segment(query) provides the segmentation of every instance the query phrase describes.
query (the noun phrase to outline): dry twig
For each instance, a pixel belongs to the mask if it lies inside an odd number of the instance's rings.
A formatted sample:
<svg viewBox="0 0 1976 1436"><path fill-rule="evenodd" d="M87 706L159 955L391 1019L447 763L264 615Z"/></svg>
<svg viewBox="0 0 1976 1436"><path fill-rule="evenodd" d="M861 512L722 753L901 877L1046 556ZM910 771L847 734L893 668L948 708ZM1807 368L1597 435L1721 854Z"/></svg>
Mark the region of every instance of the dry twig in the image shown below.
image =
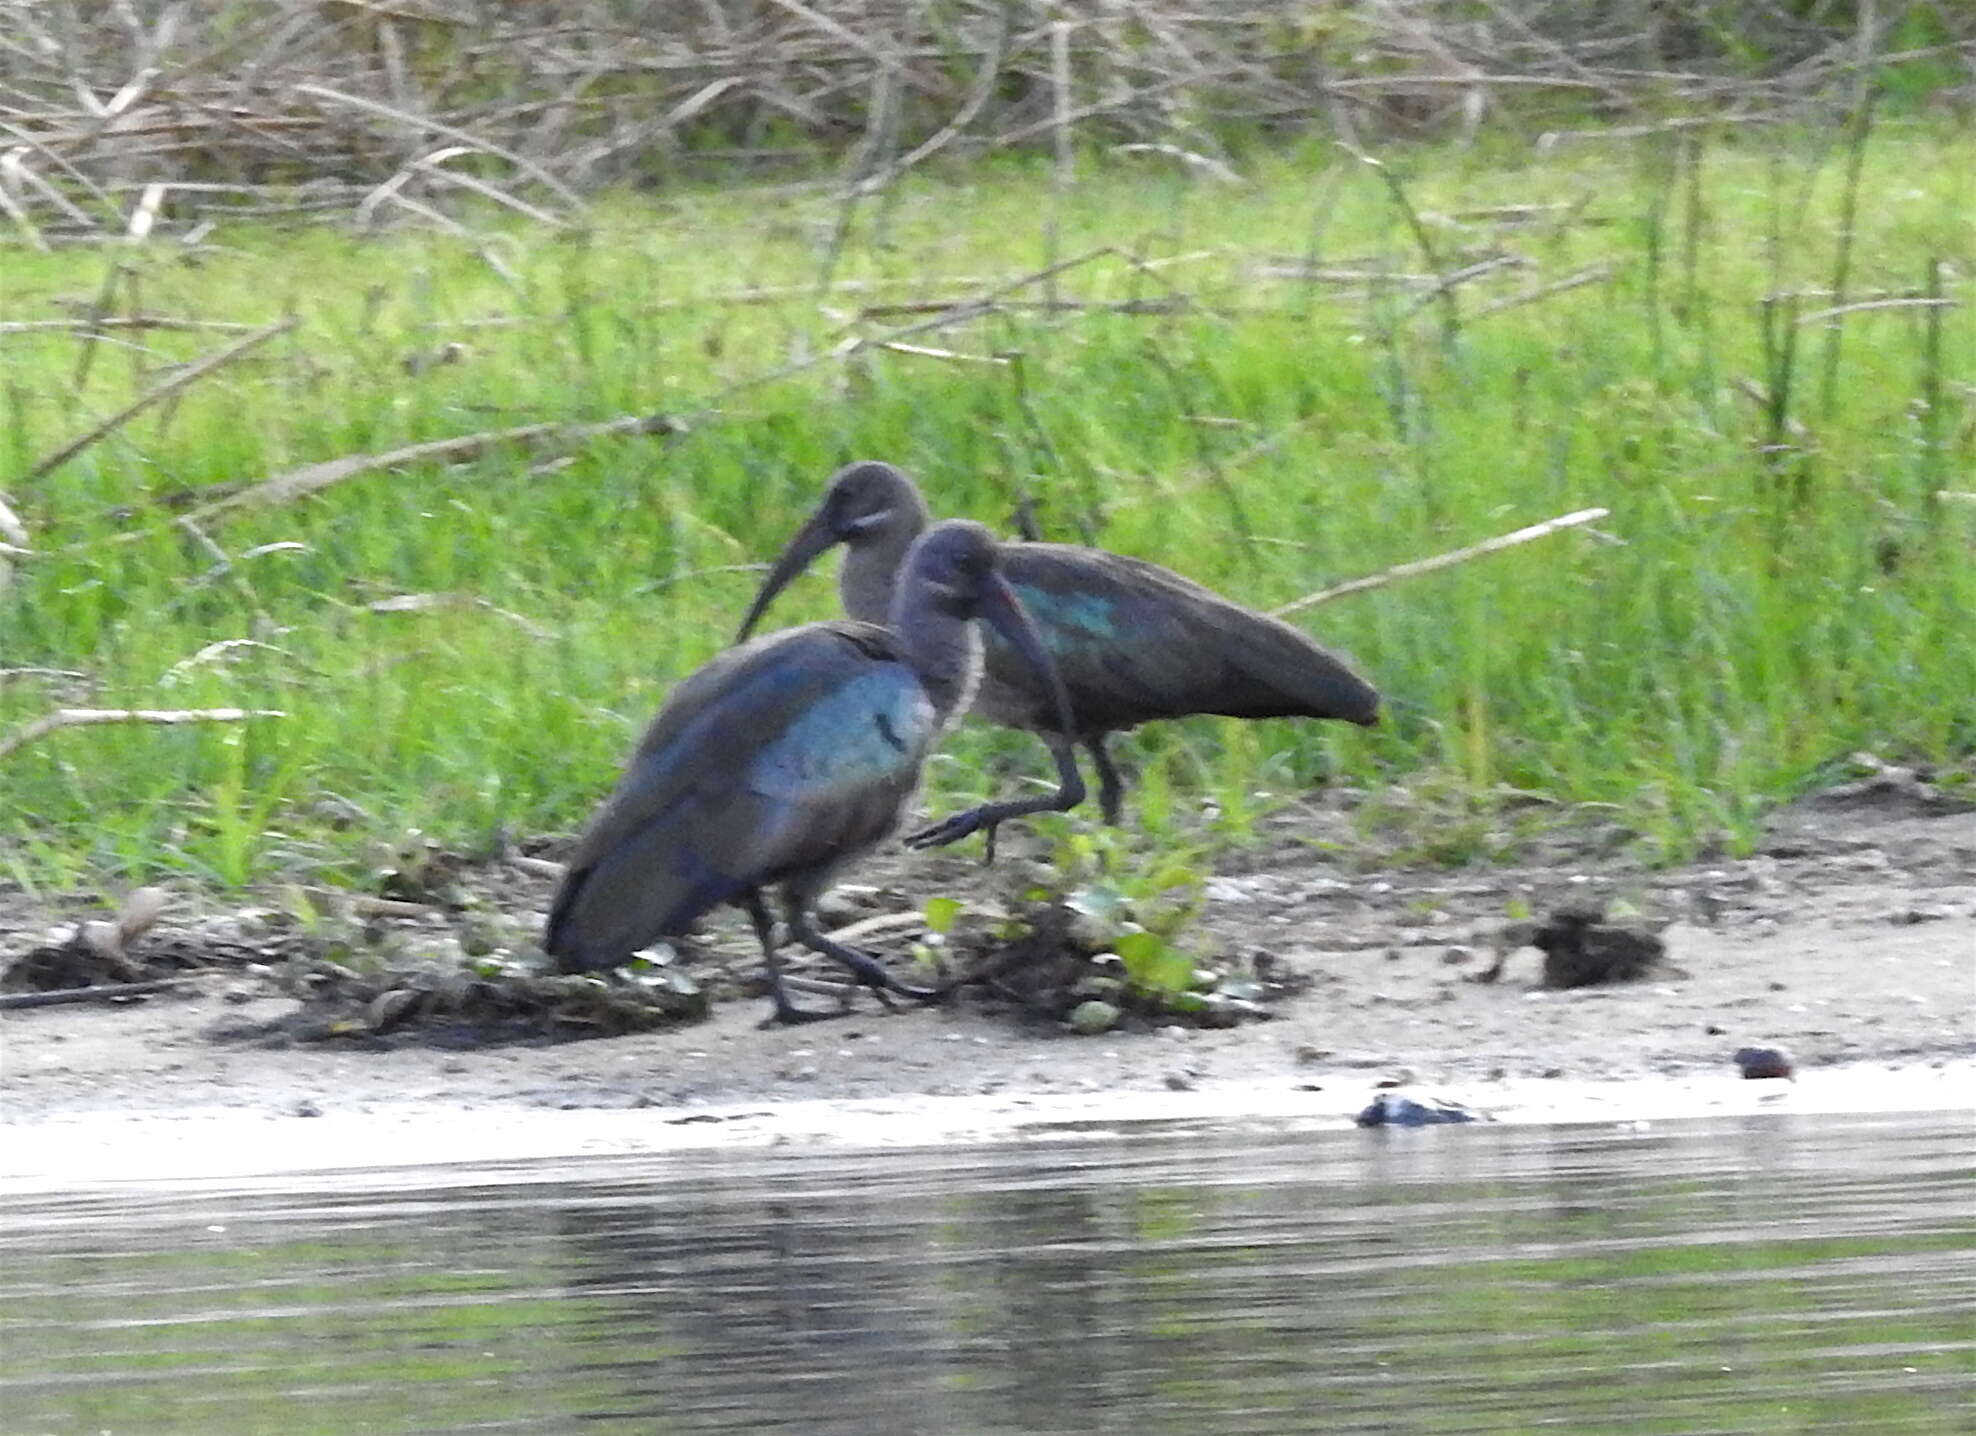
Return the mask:
<svg viewBox="0 0 1976 1436"><path fill-rule="evenodd" d="M1569 528L1591 523L1610 514L1608 509L1600 507L1577 511L1469 546L1424 559L1402 564L1318 591L1270 611L1271 616L1280 617L1345 596L1386 586L1399 580L1437 571L1530 542Z"/></svg>
<svg viewBox="0 0 1976 1436"><path fill-rule="evenodd" d="M249 334L232 344L184 367L78 437L38 462L28 470L25 479L31 481L42 477L146 410L185 389L202 378L233 362L268 341L295 328L301 322L297 316L291 315Z"/></svg>
<svg viewBox="0 0 1976 1436"><path fill-rule="evenodd" d="M79 709L62 708L27 723L0 742L0 759L4 759L35 741L66 728L115 724L180 725L200 723L222 723L246 721L251 718L282 718L289 715L279 710L250 710L233 708L174 710Z"/></svg>
<svg viewBox="0 0 1976 1436"><path fill-rule="evenodd" d="M100 1002L110 1002L168 991L209 975L208 971L193 971L157 979L38 991L30 991L0 994L0 1011L17 1010Z"/></svg>
<svg viewBox="0 0 1976 1436"><path fill-rule="evenodd" d="M679 421L665 415L625 416L608 421L587 423L541 423L429 441L379 453L350 455L308 465L273 477L204 506L188 517L198 522L243 508L291 502L350 478L380 470L424 462L461 463L506 445L528 445L548 441L579 443L603 436L631 434L672 434L684 431Z"/></svg>

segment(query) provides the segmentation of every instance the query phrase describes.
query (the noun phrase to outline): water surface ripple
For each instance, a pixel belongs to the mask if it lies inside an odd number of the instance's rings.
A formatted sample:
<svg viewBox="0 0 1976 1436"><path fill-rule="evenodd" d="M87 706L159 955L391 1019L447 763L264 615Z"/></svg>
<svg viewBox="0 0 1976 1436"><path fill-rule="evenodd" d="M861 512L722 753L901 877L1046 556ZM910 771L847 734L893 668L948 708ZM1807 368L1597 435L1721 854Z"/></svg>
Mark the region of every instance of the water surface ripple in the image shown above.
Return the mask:
<svg viewBox="0 0 1976 1436"><path fill-rule="evenodd" d="M1953 1116L1759 1117L1622 1127L1462 1127L1414 1131L1225 1135L1179 1131L872 1153L701 1153L313 1177L306 1188L181 1186L18 1198L0 1216L0 1421L7 1432L368 1432L453 1431L1210 1433L1291 1432L1967 1432L1976 1428L1976 1276L1970 1118Z"/></svg>

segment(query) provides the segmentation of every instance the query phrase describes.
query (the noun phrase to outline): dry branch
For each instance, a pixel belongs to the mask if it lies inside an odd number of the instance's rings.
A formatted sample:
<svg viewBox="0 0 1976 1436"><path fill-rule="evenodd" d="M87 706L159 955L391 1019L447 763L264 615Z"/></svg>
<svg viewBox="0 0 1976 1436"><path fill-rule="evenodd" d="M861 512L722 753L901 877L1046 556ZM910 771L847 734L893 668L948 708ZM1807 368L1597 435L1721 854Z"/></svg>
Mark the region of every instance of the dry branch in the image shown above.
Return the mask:
<svg viewBox="0 0 1976 1436"><path fill-rule="evenodd" d="M423 462L461 463L505 445L528 445L550 440L575 444L603 436L627 434L673 434L684 430L680 422L666 415L624 416L609 421L585 423L543 423L419 443L379 453L351 455L307 465L273 477L195 510L188 518L198 522L245 507L288 503L353 477L379 470Z"/></svg>
<svg viewBox="0 0 1976 1436"><path fill-rule="evenodd" d="M1470 316L1471 320L1489 316L1581 287L1603 282L1610 279L1616 271L1616 266L1608 262L1602 262L1544 284L1538 285L1481 306Z"/></svg>
<svg viewBox="0 0 1976 1436"><path fill-rule="evenodd" d="M1362 144L1472 133L1485 115L1525 133L1555 122L1557 95L1596 106L1616 127L1545 135L1542 144L1804 118L1826 100L1848 105L1872 67L1927 58L1950 72L1976 41L1976 8L1930 0L1885 0L1877 6L1744 5L1733 28L1683 25L1648 5L1568 6L1553 0L1387 0L1340 9L1351 36L1300 36L1281 0L706 0L540 0L527 6L291 0L51 6L44 0L0 0L0 219L32 246L196 225L216 211L293 211L295 199L341 212L401 174L426 194L393 193L414 214L450 189L486 187L490 198L545 207L493 183L488 171L406 175L418 156L445 142L491 156L567 214L584 188L696 166L821 157L883 139L851 172L868 195L931 156L967 145L1052 147L1071 130L1090 147L1155 146L1189 164L1212 154L1176 145L1227 124L1332 134ZM1940 43L1895 53L1872 50L1923 2ZM872 99L883 91L887 115L875 129Z"/></svg>
<svg viewBox="0 0 1976 1436"><path fill-rule="evenodd" d="M122 329L194 332L199 331L242 333L254 332L258 326L238 322L194 319L160 315L135 314L124 316L99 316L87 321L82 318L0 322L0 335L40 332L69 332L83 338L97 330Z"/></svg>
<svg viewBox="0 0 1976 1436"><path fill-rule="evenodd" d="M25 525L11 507L4 496L0 496L0 537L17 547L16 552L26 552L31 546L30 536Z"/></svg>
<svg viewBox="0 0 1976 1436"><path fill-rule="evenodd" d="M404 124L417 133L429 130L504 159L540 181L579 210L584 206L580 197L540 165L491 140L474 135L431 117L415 115L377 101L314 84L295 85L297 93L310 94Z"/></svg>
<svg viewBox="0 0 1976 1436"><path fill-rule="evenodd" d="M99 984L81 987L0 994L0 1011L19 1010L65 1005L115 1001L168 991L209 975L206 971L180 973L170 977L132 982Z"/></svg>
<svg viewBox="0 0 1976 1436"><path fill-rule="evenodd" d="M1005 355L974 354L894 341L885 341L877 344L878 348L891 352L951 362L972 363L1006 366L1011 362Z"/></svg>
<svg viewBox="0 0 1976 1436"><path fill-rule="evenodd" d="M297 316L291 315L257 330L228 346L186 366L77 438L35 464L24 477L28 482L42 477L146 410L253 350L269 340L295 328L301 322Z"/></svg>
<svg viewBox="0 0 1976 1436"><path fill-rule="evenodd" d="M239 722L258 717L281 718L289 715L279 710L250 710L230 708L175 710L70 709L55 710L28 723L0 742L0 760L36 741L65 728L117 724L180 725L186 724Z"/></svg>
<svg viewBox="0 0 1976 1436"><path fill-rule="evenodd" d="M1424 559L1402 564L1318 591L1270 611L1271 616L1279 618L1345 596L1386 586L1396 581L1441 570L1536 540L1566 529L1590 523L1608 515L1609 509L1599 507L1577 511L1462 548Z"/></svg>
<svg viewBox="0 0 1976 1436"><path fill-rule="evenodd" d="M1923 297L1892 297L1852 302L1812 312L1798 317L1794 322L1799 326L1832 320L1849 314L1886 310L1911 309L1949 309L1959 307L1961 301L1947 298Z"/></svg>

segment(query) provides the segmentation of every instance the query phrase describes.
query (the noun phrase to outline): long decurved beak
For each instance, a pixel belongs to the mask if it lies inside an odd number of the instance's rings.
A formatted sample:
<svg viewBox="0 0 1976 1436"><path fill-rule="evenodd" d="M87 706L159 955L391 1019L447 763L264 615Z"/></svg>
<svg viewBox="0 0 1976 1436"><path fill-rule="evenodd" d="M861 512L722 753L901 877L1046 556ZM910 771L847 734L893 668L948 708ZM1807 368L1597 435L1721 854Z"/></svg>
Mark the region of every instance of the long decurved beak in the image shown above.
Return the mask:
<svg viewBox="0 0 1976 1436"><path fill-rule="evenodd" d="M820 508L813 512L772 565L738 631L734 642L745 641L769 605L781 590L797 577L820 555L840 541L824 509Z"/></svg>
<svg viewBox="0 0 1976 1436"><path fill-rule="evenodd" d="M1061 677L1031 618L1004 578L998 574L991 574L985 587L978 611L980 618L1001 634L1043 680L1050 694L1059 721L1059 730L1066 740L1073 738L1076 731L1071 703Z"/></svg>

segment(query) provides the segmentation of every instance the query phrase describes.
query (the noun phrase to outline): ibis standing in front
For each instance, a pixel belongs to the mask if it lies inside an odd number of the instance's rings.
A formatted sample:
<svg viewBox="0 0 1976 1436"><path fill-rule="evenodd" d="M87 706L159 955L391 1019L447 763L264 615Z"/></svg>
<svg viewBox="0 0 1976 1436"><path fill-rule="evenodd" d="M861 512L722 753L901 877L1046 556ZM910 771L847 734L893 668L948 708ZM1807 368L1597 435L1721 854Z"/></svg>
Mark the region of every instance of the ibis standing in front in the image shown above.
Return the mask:
<svg viewBox="0 0 1976 1436"><path fill-rule="evenodd" d="M1034 671L1032 683L1055 707L1054 732L1071 732L1068 699L1037 632L999 571L1001 545L979 524L957 520L928 527L906 551L884 625L854 619L807 624L727 650L676 686L641 739L624 774L579 841L550 912L544 946L565 973L613 968L658 939L677 935L718 904L733 903L748 912L765 955L776 1022L794 1023L831 1015L798 1008L787 994L764 890L778 889L790 937L846 967L856 981L877 991L928 1000L938 991L903 983L869 955L835 942L813 925L813 904L839 873L895 831L917 787L923 761L943 731L969 704L982 669L981 619ZM953 819L954 836L1031 812L1074 805L1084 793L1070 744L1054 742L1062 791L1056 794L983 806Z"/></svg>

